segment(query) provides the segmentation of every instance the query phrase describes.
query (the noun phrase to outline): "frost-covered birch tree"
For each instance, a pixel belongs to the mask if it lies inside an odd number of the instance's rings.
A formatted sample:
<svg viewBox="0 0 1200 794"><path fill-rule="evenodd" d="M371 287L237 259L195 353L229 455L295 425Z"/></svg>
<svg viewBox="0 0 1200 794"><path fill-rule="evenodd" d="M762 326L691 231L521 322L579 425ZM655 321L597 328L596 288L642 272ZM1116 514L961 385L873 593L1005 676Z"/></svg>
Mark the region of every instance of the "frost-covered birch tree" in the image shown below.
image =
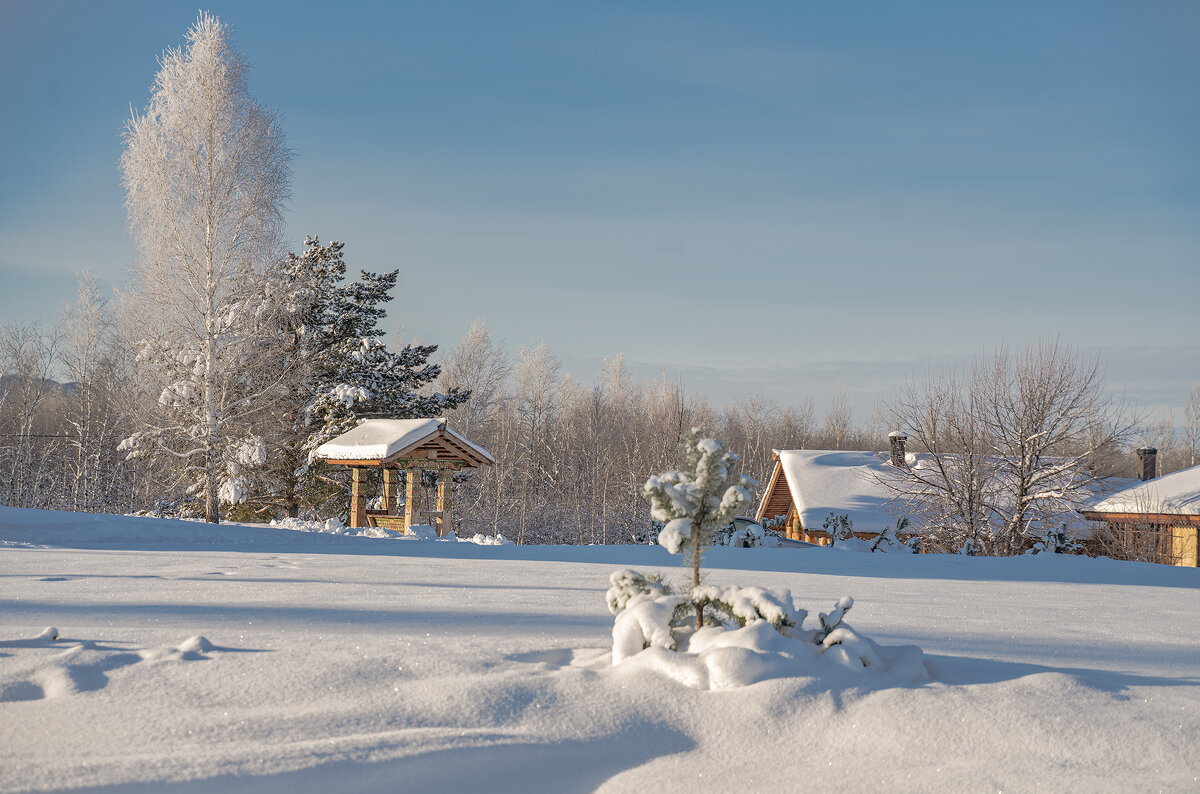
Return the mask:
<svg viewBox="0 0 1200 794"><path fill-rule="evenodd" d="M218 492L228 501L238 501L239 487L231 471L258 458L262 446L246 431L258 400L274 380L257 378L252 388L245 375L275 364L264 346L264 310L270 306L266 274L278 258L283 206L289 194L291 156L276 112L249 96L249 63L233 46L229 28L212 15L204 12L186 35L186 45L164 52L147 107L127 122L121 168L129 220L140 254L125 315L137 326L140 358L161 382L160 415L123 445L134 454L168 455L180 462L195 492L202 493L206 520L219 521Z"/></svg>
<svg viewBox="0 0 1200 794"><path fill-rule="evenodd" d="M1192 386L1185 399L1184 408L1184 419L1182 431L1182 438L1186 447L1185 452L1188 461L1187 466L1195 466L1200 460L1200 383Z"/></svg>
<svg viewBox="0 0 1200 794"><path fill-rule="evenodd" d="M905 386L892 404L891 418L895 426L908 433L919 456L917 465L896 468L883 478L919 530L943 548L966 547L992 554L1017 554L1030 539L1071 519L1098 486L1099 470L1093 465L1100 454L1122 445L1134 425L1104 391L1099 359L1086 359L1056 339L1029 345L1016 354L1002 347L992 355L978 358L966 373L934 373Z"/></svg>
<svg viewBox="0 0 1200 794"><path fill-rule="evenodd" d="M891 409L891 420L894 426L904 429L910 438L910 448L921 453L918 465L885 470L879 481L893 492L899 507L934 545L950 549L986 547L992 533L993 472L990 443L983 426L977 404L970 390L970 373L946 368L905 384L899 390Z"/></svg>
<svg viewBox="0 0 1200 794"><path fill-rule="evenodd" d="M847 392L844 387L832 402L829 409L825 415L822 428L825 435L830 440L832 449L842 449L851 430L853 412L848 400Z"/></svg>
<svg viewBox="0 0 1200 794"><path fill-rule="evenodd" d="M61 394L61 386L51 379L60 355L62 338L61 331L57 326L46 330L35 324L30 326L7 325L0 327L0 503L20 507L50 507L58 482L58 468L54 464L62 444L56 429L47 424L46 408L54 403L56 394Z"/></svg>
<svg viewBox="0 0 1200 794"><path fill-rule="evenodd" d="M62 365L72 387L64 396L64 423L69 429L65 467L70 477L71 509L105 513L128 503L128 484L124 467L116 458L118 441L128 434L127 408L130 404L128 358L118 340L112 306L100 290L97 280L86 272L78 275L77 301L62 311L61 326L63 334Z"/></svg>
<svg viewBox="0 0 1200 794"><path fill-rule="evenodd" d="M456 390L470 393L470 399L452 413L456 428L469 438L481 436L489 431L506 396L505 390L512 368L503 349L503 340L493 340L490 331L482 320L477 319L456 347L449 351L443 359L439 386L447 391Z"/></svg>
<svg viewBox="0 0 1200 794"><path fill-rule="evenodd" d="M1119 444L1133 432L1134 425L1103 388L1103 373L1099 357L1087 359L1057 339L1031 343L1015 354L1002 347L989 361L977 367L973 390L982 407L981 418L998 469L995 486L999 495L994 508L1001 526L1000 554L1016 554L1030 537L1032 528L1047 529L1071 519L1092 494L1098 476L1089 464L1098 451Z"/></svg>

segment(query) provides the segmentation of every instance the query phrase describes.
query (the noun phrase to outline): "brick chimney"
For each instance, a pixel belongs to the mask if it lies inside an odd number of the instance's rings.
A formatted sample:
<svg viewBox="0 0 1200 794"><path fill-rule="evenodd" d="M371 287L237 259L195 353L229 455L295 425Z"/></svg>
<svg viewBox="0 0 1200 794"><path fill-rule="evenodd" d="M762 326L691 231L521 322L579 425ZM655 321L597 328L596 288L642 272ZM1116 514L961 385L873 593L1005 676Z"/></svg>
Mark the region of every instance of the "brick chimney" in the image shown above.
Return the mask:
<svg viewBox="0 0 1200 794"><path fill-rule="evenodd" d="M889 433L888 437L890 445L890 464L897 467L907 467L906 459L905 444L908 437L903 431L896 430Z"/></svg>
<svg viewBox="0 0 1200 794"><path fill-rule="evenodd" d="M1136 450L1138 457L1138 478L1143 481L1154 479L1156 475L1156 460L1157 450L1153 447L1147 445Z"/></svg>

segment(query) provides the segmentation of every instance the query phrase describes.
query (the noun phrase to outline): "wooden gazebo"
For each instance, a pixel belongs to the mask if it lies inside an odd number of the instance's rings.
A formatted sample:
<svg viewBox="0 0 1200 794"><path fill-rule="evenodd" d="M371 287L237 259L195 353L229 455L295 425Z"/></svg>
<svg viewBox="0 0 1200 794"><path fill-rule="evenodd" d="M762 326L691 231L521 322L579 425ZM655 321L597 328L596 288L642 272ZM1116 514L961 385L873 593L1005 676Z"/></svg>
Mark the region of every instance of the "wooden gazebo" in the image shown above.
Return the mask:
<svg viewBox="0 0 1200 794"><path fill-rule="evenodd" d="M453 472L494 464L494 459L489 452L451 429L444 418L436 419L372 419L364 421L351 430L318 447L315 457L333 465L352 467L352 485L350 519L350 527L377 526L405 532L415 524L433 523L439 536L453 531L451 479ZM382 510L367 510L366 477L378 470L382 480ZM436 510L421 510L424 472L436 472ZM404 512L398 515L398 496L401 471L405 482Z"/></svg>

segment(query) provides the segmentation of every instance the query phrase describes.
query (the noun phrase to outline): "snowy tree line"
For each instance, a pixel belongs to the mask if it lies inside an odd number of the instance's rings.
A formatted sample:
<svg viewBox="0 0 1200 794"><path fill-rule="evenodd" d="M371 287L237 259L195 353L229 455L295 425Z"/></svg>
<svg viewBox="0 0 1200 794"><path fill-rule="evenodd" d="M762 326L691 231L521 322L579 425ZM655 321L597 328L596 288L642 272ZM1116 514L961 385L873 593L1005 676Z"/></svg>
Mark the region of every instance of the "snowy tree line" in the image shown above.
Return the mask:
<svg viewBox="0 0 1200 794"><path fill-rule="evenodd" d="M852 424L844 395L820 419L807 397L793 408L756 395L719 408L667 377L634 379L618 356L606 363L599 381L588 386L570 377L545 344L509 351L478 321L438 365L427 363L434 346L407 346L394 351L380 340L377 326L394 274L365 274L359 282L345 282L342 246L310 239L303 254L288 256L288 283L310 285L287 293L288 306L276 310L272 341L256 347L264 362L290 360L290 370L273 389L257 389L260 380L277 378L270 369L241 371L255 397L239 419L217 487L223 516L257 521L287 514L318 518L345 514L345 473L307 460L318 444L351 427L361 416L448 415L454 427L495 454L497 464L460 478L457 499L467 530L503 532L524 542L619 543L645 536L650 511L639 490L650 475L675 465L681 441L692 426L710 427L742 455L736 471L766 481L773 447L878 448L886 428ZM0 400L0 446L5 504L56 509L203 515L204 471L196 472L186 458L174 454L154 455L147 431L164 426L189 390L178 368L166 369L143 353L140 321L128 318L124 294L116 303L102 297L94 280L84 278L77 299L54 327L7 327L2 332L4 384Z"/></svg>
<svg viewBox="0 0 1200 794"><path fill-rule="evenodd" d="M587 385L564 373L560 362L544 344L523 347L511 352L478 320L458 344L445 354L439 388L469 390L473 397L449 414L453 425L493 453L497 465L472 473L461 486L457 502L471 531L500 531L523 542L620 543L643 539L650 526L650 511L640 491L649 476L677 465L681 443L693 426L725 440L742 457L733 470L765 483L772 466L772 449L805 447L814 448L874 449L884 442L887 430L879 423L855 425L844 394L819 418L809 397L787 407L757 394L718 408L701 395L689 394L682 383L665 377L639 380L630 374L619 355L605 361L598 381Z"/></svg>
<svg viewBox="0 0 1200 794"><path fill-rule="evenodd" d="M122 354L117 347L110 306L92 277L80 276L77 300L62 312L59 322L50 327L6 325L0 329L0 476L0 503L16 506L104 512L133 510L142 500L137 497L137 471L126 466L117 447L132 421L122 396L129 385L131 358Z"/></svg>
<svg viewBox="0 0 1200 794"><path fill-rule="evenodd" d="M307 461L311 449L368 415L447 415L458 430L494 453L497 464L459 478L457 500L466 531L500 532L526 543L622 543L644 537L651 519L640 489L650 476L677 465L680 441L697 425L741 455L733 470L767 484L773 448L885 450L889 428L902 422L912 451L957 457L973 449L986 458L1000 428L971 427L960 403L948 398L948 375L912 382L863 421L856 422L842 395L818 414L810 397L788 406L756 394L719 407L669 377L634 378L618 356L607 361L596 383L583 383L563 372L561 363L544 344L510 350L479 321L433 365L433 346L388 347L377 328L393 274L366 274L356 281L346 280L342 245L310 239L303 252L286 258L289 283L309 286L287 292L287 307L277 310L271 345L261 348L265 359L293 362L276 388L264 390L237 426L252 448L230 443L231 456L222 469L221 513L240 520L262 520L287 514L318 518L345 514L345 473ZM161 398L172 382L154 362L146 360L124 317L123 299L106 300L94 280L84 276L76 300L53 326L6 326L0 332L0 499L7 505L102 512L151 511L203 515L202 491L184 458L130 454L128 442L171 409ZM1094 472L1132 476L1137 462L1132 449L1148 441L1159 448L1159 474L1188 466L1200 452L1200 383L1179 411L1186 421L1163 432L1163 419L1141 424L1120 441L1087 456ZM1075 440L1059 439L1051 453L1080 449ZM267 369L246 387L278 377Z"/></svg>

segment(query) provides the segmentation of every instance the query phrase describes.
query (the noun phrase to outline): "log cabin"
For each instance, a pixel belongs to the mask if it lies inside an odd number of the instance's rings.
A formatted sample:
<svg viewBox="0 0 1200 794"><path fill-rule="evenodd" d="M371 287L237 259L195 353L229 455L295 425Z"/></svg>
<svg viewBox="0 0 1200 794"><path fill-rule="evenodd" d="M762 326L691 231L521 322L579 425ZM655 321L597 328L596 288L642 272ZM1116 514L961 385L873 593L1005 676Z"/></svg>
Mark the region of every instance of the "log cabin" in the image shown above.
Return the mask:
<svg viewBox="0 0 1200 794"><path fill-rule="evenodd" d="M822 527L829 514L849 516L855 538L872 540L885 528L894 528L897 520L888 507L894 496L881 480L890 464L888 453L822 450L774 450L772 472L756 513L756 520L761 522L783 517L786 538L824 545L830 544L830 533Z"/></svg>
<svg viewBox="0 0 1200 794"><path fill-rule="evenodd" d="M1155 478L1156 450L1151 447L1138 449L1140 483L1113 493L1080 513L1100 525L1093 534L1098 537L1123 536L1135 542L1139 537L1155 562L1180 566L1200 567L1200 465Z"/></svg>

